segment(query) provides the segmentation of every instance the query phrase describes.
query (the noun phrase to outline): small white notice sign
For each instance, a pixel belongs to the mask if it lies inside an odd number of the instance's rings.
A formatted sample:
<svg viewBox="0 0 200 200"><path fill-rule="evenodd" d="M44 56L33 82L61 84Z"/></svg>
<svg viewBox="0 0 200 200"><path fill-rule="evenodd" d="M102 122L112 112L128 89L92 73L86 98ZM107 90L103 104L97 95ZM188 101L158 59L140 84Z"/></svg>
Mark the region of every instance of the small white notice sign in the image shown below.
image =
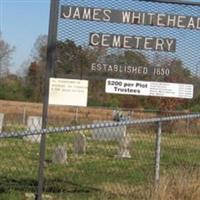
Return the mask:
<svg viewBox="0 0 200 200"><path fill-rule="evenodd" d="M86 80L68 79L54 78L50 78L49 95L49 104L52 105L63 105L78 106L82 106L86 107L87 106L88 88L88 81Z"/></svg>
<svg viewBox="0 0 200 200"><path fill-rule="evenodd" d="M123 94L131 95L152 96L166 97L183 98L189 99L193 98L193 85L189 84L168 83L166 82L157 82L143 81L131 80L111 79L107 79L106 82L106 93Z"/></svg>

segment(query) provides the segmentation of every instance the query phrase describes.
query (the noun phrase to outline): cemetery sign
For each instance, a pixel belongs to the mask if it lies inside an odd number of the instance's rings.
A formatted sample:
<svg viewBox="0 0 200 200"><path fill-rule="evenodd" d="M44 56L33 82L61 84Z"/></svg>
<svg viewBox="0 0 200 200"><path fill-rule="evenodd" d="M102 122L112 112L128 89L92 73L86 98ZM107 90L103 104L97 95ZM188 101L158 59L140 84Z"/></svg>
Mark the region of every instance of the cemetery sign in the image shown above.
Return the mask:
<svg viewBox="0 0 200 200"><path fill-rule="evenodd" d="M57 39L57 47L56 51L57 59L56 68L53 70L57 77L66 78L90 80L90 84L95 83L92 81L104 81L105 91L109 93L122 94L121 92L117 93L115 89L108 89L109 78L117 82L120 78L122 82L127 80L138 81L147 81L146 84L149 84L155 88L156 93L149 92L144 94L141 89L139 93L128 93L132 95L155 96L181 98L191 99L195 96L196 88L195 82L199 79L200 48L197 42L200 35L200 6L156 2L151 1L127 0L122 4L120 0L112 0L108 2L103 2L94 0L80 1L59 0L58 26ZM161 83L165 83L165 92L159 92L162 88ZM132 91L136 88L128 88ZM178 89L174 90L173 86Z"/></svg>

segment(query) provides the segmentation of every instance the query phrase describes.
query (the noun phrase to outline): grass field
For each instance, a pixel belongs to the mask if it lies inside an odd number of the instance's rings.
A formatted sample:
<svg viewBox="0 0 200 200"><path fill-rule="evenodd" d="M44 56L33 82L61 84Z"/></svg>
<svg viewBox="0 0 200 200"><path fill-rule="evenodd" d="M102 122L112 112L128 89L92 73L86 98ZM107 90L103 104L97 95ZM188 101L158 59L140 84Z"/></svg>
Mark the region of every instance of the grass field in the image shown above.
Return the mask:
<svg viewBox="0 0 200 200"><path fill-rule="evenodd" d="M73 151L73 142L75 133L67 133L63 134L49 135L47 139L45 169L45 193L44 199L67 200L77 200L81 199L86 200L106 200L111 199L115 200L136 199L140 200L144 199L151 200L178 199L199 200L200 188L200 154L200 135L196 134L164 134L162 138L161 157L161 178L160 187L156 195L153 188L155 155L155 134L150 132L143 133L133 129L129 129L129 134L131 138L130 152L132 157L129 159L121 159L116 157L118 150L118 142L114 141L95 141L91 139L91 131L84 132L87 138L87 147L86 154L75 158ZM39 145L30 143L20 138L14 139L0 139L0 200L18 200L33 199L37 184L37 176L39 153ZM59 165L52 163L52 156L54 149L59 144L67 144L68 164Z"/></svg>

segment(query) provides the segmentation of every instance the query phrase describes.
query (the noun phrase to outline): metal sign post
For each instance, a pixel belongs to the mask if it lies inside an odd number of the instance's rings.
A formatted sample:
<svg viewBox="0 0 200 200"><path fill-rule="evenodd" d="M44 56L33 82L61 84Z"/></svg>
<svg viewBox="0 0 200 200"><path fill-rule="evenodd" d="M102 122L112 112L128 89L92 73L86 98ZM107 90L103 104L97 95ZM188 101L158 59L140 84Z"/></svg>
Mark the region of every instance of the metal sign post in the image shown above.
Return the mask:
<svg viewBox="0 0 200 200"><path fill-rule="evenodd" d="M49 96L48 98L49 92L49 79L53 72L54 67L55 63L55 53L56 47L57 27L57 19L58 15L59 1L57 0L51 0L50 14L49 29L48 37L47 52L47 56L46 71L45 75L44 92L43 106L42 125L42 129L45 129L47 125L48 113L48 102ZM38 174L38 184L37 193L35 199L37 200L41 200L42 198L43 183L44 177L44 169L45 155L46 135L47 134L43 133L41 138L40 149L39 167Z"/></svg>

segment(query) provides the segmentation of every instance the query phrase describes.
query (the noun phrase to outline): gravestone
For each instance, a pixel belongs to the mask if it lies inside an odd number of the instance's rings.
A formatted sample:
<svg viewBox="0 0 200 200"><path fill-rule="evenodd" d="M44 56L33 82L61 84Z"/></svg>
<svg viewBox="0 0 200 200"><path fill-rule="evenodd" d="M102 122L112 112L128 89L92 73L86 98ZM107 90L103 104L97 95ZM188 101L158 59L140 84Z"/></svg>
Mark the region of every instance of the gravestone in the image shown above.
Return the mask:
<svg viewBox="0 0 200 200"><path fill-rule="evenodd" d="M28 130L34 132L34 131L38 131L42 129L42 117L36 116L29 116L27 120L27 124ZM40 143L41 139L41 135L32 135L28 136L25 136L24 139L31 142L36 143Z"/></svg>
<svg viewBox="0 0 200 200"><path fill-rule="evenodd" d="M115 110L114 110L112 114L113 121L121 122L122 121L127 121L131 120L131 113L130 112L128 113L123 112Z"/></svg>
<svg viewBox="0 0 200 200"><path fill-rule="evenodd" d="M86 136L82 133L84 132L82 132L78 133L75 137L74 142L74 154L77 156L81 154L85 154L86 150Z"/></svg>
<svg viewBox="0 0 200 200"><path fill-rule="evenodd" d="M119 140L124 137L126 136L126 126L121 125L119 126L111 127L97 128L93 129L92 132L92 139L97 140ZM94 121L95 124L106 123L110 122L108 121Z"/></svg>
<svg viewBox="0 0 200 200"><path fill-rule="evenodd" d="M66 145L59 145L55 148L52 158L52 162L55 164L67 164L67 149Z"/></svg>
<svg viewBox="0 0 200 200"><path fill-rule="evenodd" d="M0 132L2 132L4 119L4 113L0 113Z"/></svg>
<svg viewBox="0 0 200 200"><path fill-rule="evenodd" d="M118 157L121 158L131 158L130 152L129 148L130 150L130 137L126 136L124 138L123 136L119 142Z"/></svg>

